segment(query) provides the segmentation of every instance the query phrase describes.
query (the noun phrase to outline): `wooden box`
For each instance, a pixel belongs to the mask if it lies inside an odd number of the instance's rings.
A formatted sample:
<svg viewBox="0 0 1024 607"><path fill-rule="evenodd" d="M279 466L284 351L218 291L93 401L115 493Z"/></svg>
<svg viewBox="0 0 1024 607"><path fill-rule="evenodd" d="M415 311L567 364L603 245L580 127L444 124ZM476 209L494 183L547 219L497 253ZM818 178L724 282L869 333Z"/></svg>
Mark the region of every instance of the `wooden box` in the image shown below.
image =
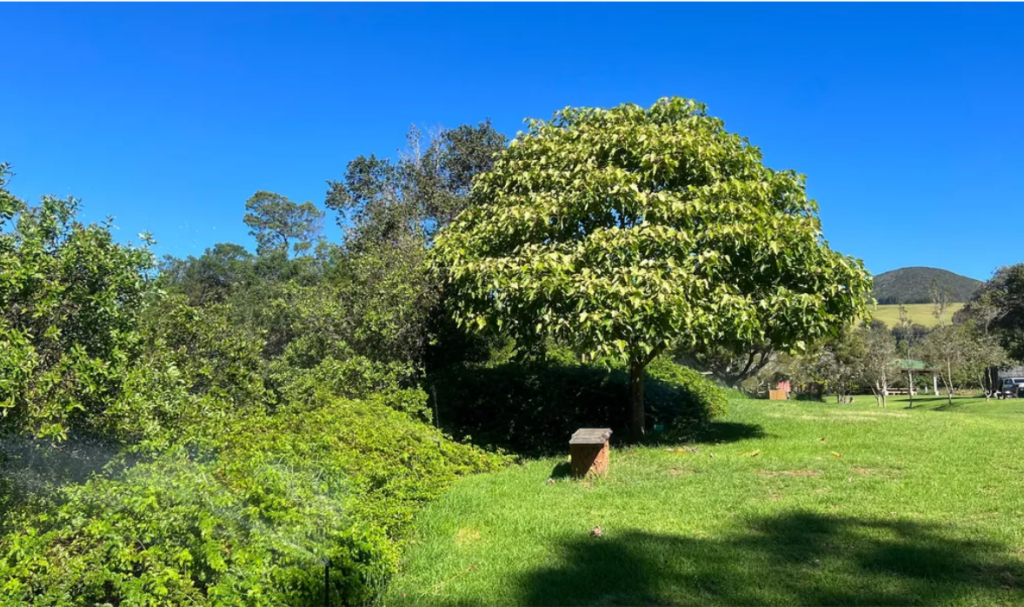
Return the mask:
<svg viewBox="0 0 1024 607"><path fill-rule="evenodd" d="M572 475L577 478L581 478L590 474L602 476L606 474L609 462L609 441L612 431L607 428L580 428L570 438L570 454Z"/></svg>

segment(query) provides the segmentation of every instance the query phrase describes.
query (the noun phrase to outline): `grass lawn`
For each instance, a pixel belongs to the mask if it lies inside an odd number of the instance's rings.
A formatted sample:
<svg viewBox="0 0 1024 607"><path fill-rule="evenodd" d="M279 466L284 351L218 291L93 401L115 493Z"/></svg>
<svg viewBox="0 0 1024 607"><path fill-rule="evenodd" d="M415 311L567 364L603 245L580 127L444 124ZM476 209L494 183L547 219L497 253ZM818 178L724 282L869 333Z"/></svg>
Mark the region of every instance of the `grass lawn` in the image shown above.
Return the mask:
<svg viewBox="0 0 1024 607"><path fill-rule="evenodd" d="M877 408L872 397L860 397L852 404L736 400L708 438L685 450L672 446L614 449L608 477L583 483L559 477L566 465L563 459L535 460L501 472L467 478L421 515L418 536L409 547L403 573L393 581L385 598L387 605L1024 605L1024 400L992 401L958 398L950 409L941 398L915 397L915 409L907 410L905 397L893 397L887 410ZM591 530L600 524L602 537L591 537Z"/></svg>
<svg viewBox="0 0 1024 607"><path fill-rule="evenodd" d="M933 304L906 304L908 317L912 323L917 323L929 328L938 325L938 321L933 315ZM872 312L873 318L882 321L890 328L897 327L899 320L899 305L878 305ZM952 320L953 315L963 307L964 303L952 303L944 315L943 320L948 323Z"/></svg>

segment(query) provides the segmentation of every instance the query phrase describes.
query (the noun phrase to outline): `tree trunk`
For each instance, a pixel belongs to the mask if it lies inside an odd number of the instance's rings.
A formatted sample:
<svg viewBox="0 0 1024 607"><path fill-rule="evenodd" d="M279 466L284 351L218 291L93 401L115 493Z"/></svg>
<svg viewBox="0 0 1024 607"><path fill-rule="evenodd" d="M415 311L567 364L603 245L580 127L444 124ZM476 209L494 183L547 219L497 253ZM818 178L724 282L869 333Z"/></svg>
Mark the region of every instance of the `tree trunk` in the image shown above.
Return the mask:
<svg viewBox="0 0 1024 607"><path fill-rule="evenodd" d="M639 361L635 361L631 364L630 375L630 406L631 410L630 423L630 440L634 442L638 442L643 440L645 433L644 388L644 369L646 365Z"/></svg>
<svg viewBox="0 0 1024 607"><path fill-rule="evenodd" d="M946 386L947 390L948 400L948 404L952 407L953 387L953 381L951 369L951 363L947 362L947 374L949 378L949 381Z"/></svg>
<svg viewBox="0 0 1024 607"><path fill-rule="evenodd" d="M881 403L883 408L887 408L887 401L888 383L886 374L883 371L882 378Z"/></svg>
<svg viewBox="0 0 1024 607"><path fill-rule="evenodd" d="M913 372L908 369L908 382L909 408L913 408L914 385L913 376Z"/></svg>

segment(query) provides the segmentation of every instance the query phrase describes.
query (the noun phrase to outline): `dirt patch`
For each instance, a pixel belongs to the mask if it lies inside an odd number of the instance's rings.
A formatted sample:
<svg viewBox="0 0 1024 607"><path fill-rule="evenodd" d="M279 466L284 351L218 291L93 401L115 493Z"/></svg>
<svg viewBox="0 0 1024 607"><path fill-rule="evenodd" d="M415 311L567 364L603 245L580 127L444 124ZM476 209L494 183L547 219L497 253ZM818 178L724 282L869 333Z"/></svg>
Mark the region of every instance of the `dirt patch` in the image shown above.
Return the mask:
<svg viewBox="0 0 1024 607"><path fill-rule="evenodd" d="M694 470L680 469L673 468L666 471L667 475L674 478L676 477L695 474Z"/></svg>
<svg viewBox="0 0 1024 607"><path fill-rule="evenodd" d="M879 470L874 468L856 467L851 467L851 471L856 474L861 475L868 475L875 474L879 472Z"/></svg>
<svg viewBox="0 0 1024 607"><path fill-rule="evenodd" d="M464 527L463 528L459 528L455 534L454 540L457 545L465 545L477 541L481 538L481 533L477 530L472 528Z"/></svg>
<svg viewBox="0 0 1024 607"><path fill-rule="evenodd" d="M801 470L779 471L773 471L759 470L755 473L760 476L771 477L783 476L794 477L812 477L821 476L822 472L814 470Z"/></svg>
<svg viewBox="0 0 1024 607"><path fill-rule="evenodd" d="M781 494L771 494L765 498L766 500L771 501L778 501L784 498Z"/></svg>

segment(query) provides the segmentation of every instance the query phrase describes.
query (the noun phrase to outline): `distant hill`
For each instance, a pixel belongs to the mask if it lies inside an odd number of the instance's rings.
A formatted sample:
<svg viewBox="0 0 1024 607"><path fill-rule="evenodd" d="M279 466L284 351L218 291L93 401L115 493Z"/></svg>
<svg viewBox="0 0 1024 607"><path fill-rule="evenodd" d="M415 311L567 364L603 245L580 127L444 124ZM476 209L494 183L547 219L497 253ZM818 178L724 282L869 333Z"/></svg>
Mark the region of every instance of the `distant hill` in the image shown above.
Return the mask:
<svg viewBox="0 0 1024 607"><path fill-rule="evenodd" d="M931 287L934 280L950 294L950 302L967 302L976 290L982 285L981 281L941 269L922 267L910 267L885 272L874 277L874 289L873 294L879 305L888 304L915 304L931 302Z"/></svg>
<svg viewBox="0 0 1024 607"><path fill-rule="evenodd" d="M918 324L931 328L939 324L940 320L933 315L934 307L930 304L905 304L908 320L914 324ZM890 329L899 325L899 305L878 305L872 312L872 319L884 322ZM955 314L963 307L964 303L952 303L946 311L941 321L947 323L951 322Z"/></svg>

